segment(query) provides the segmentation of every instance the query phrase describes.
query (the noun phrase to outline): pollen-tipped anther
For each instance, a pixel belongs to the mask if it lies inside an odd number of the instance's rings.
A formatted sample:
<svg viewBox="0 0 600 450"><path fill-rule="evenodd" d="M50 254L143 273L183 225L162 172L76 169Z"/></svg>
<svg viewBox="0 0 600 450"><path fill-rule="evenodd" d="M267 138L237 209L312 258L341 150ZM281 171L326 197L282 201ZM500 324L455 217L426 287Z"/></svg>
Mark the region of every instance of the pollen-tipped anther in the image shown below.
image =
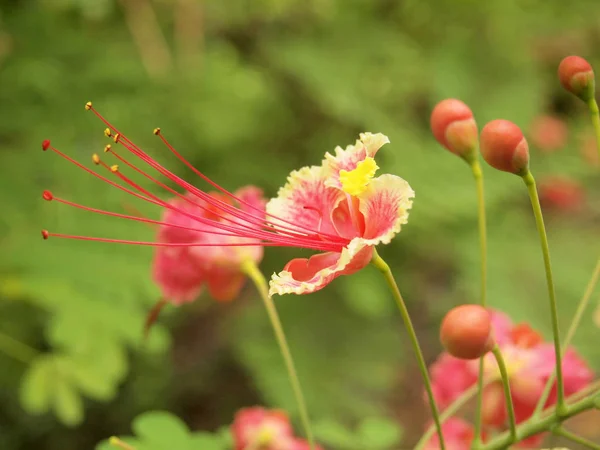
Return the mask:
<svg viewBox="0 0 600 450"><path fill-rule="evenodd" d="M89 101L85 104L85 109L88 111L92 109L92 103L93 102Z"/></svg>
<svg viewBox="0 0 600 450"><path fill-rule="evenodd" d="M49 236L49 232L47 230L43 230L42 229L41 234L43 238L43 239L47 240Z"/></svg>
<svg viewBox="0 0 600 450"><path fill-rule="evenodd" d="M498 119L492 121L485 125L481 132L480 141L481 152L484 159L489 165L499 170L519 175L524 175L529 169L529 149L528 144L520 128L515 124L507 120Z"/></svg>
<svg viewBox="0 0 600 450"><path fill-rule="evenodd" d="M116 173L119 171L119 166L116 164L110 167L111 172Z"/></svg>
<svg viewBox="0 0 600 450"><path fill-rule="evenodd" d="M104 131L105 136L107 137L111 137L112 135L111 130L108 128L107 127Z"/></svg>
<svg viewBox="0 0 600 450"><path fill-rule="evenodd" d="M111 144L107 144L104 149L104 151L105 153L110 151L112 147Z"/></svg>
<svg viewBox="0 0 600 450"><path fill-rule="evenodd" d="M100 159L98 155L99 154L94 153L92 156L92 160L95 165L99 165L100 163Z"/></svg>
<svg viewBox="0 0 600 450"><path fill-rule="evenodd" d="M160 128L156 128L153 130L153 134L155 135L159 135L161 131L161 129Z"/></svg>
<svg viewBox="0 0 600 450"><path fill-rule="evenodd" d="M44 190L42 195L43 199L47 201L51 201L53 198L53 194L48 190Z"/></svg>
<svg viewBox="0 0 600 450"><path fill-rule="evenodd" d="M116 133L113 137L114 142L117 143L119 142L121 136L120 133Z"/></svg>
<svg viewBox="0 0 600 450"><path fill-rule="evenodd" d="M558 76L561 83L564 88L584 101L588 101L594 98L595 85L594 72L589 62L578 56L568 56L561 61L558 70Z"/></svg>
<svg viewBox="0 0 600 450"><path fill-rule="evenodd" d="M46 139L47 140L43 140L42 144L42 148L44 152L45 151L50 147L50 140Z"/></svg>

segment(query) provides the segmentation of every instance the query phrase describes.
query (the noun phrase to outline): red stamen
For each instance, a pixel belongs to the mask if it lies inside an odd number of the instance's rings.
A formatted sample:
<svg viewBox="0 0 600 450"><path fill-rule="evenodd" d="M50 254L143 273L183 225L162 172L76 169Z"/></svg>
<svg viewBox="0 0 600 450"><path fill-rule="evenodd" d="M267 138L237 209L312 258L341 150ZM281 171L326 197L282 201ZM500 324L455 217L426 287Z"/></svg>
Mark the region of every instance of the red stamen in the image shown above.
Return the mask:
<svg viewBox="0 0 600 450"><path fill-rule="evenodd" d="M51 201L53 198L53 196L51 192L47 190L44 190L42 195L43 199L47 201Z"/></svg>
<svg viewBox="0 0 600 450"><path fill-rule="evenodd" d="M45 151L49 148L50 144L50 140L47 139L42 142L42 147L43 151Z"/></svg>
<svg viewBox="0 0 600 450"><path fill-rule="evenodd" d="M49 236L49 232L46 230L42 230L41 233L44 240L47 240Z"/></svg>

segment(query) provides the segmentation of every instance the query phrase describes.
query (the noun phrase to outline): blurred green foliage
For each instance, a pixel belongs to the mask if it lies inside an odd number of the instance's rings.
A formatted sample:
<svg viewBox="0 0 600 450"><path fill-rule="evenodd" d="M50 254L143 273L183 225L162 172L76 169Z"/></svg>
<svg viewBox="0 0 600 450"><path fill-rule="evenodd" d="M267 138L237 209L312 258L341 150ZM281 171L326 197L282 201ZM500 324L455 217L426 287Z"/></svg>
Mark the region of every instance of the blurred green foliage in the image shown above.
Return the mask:
<svg viewBox="0 0 600 450"><path fill-rule="evenodd" d="M106 145L102 124L82 107L88 100L145 150L192 182L194 175L172 159L151 132L157 125L183 155L227 189L255 183L273 196L291 169L320 162L324 152L353 142L360 131L384 132L392 141L378 156L382 170L406 178L417 193L409 223L393 243L380 251L393 265L430 361L438 354L437 326L443 313L453 304L478 300L479 264L474 187L467 165L438 147L427 129L431 107L443 97L459 97L471 105L480 124L497 117L512 119L526 130L537 115L550 113L566 119L571 130L564 149L551 153L532 148L532 169L539 180L558 174L579 179L585 189L585 208L577 212L547 211L548 228L564 330L598 256L599 180L596 168L581 157L581 136L590 131L584 106L560 91L554 71L563 55L580 53L600 68L599 2L592 0L434 0L309 0L216 1L170 0L1 0L0 5L0 205L0 332L36 349L31 353L2 339L1 368L0 448L89 448L111 434L128 434L131 419L145 410L169 408L195 430L214 430L231 421L235 409L257 403L285 408L296 418L295 406L270 327L252 286L232 305L214 304L204 295L196 304L165 311L147 343L141 338L145 316L159 295L150 278L151 249L40 238L39 229L85 235L153 240L152 228L41 201L42 189L81 204L124 213L135 208L156 219L158 213L39 147L47 137L57 148L91 168L91 155ZM315 295L277 299L314 419L325 421L320 438L340 450L344 438L370 435L375 425L363 422L368 416L383 417L406 425L405 444L414 442L427 418L413 361L391 298L375 271L368 268L353 277L342 278ZM484 167L490 243L489 299L492 305L549 333L544 273L535 227L520 179ZM178 428L185 449L208 437L202 433L189 434L176 419L155 413L133 421L134 433L153 450L155 426ZM588 317L574 342L595 368L600 367L597 331ZM270 274L303 251L270 249L261 267ZM390 443L400 436L388 426Z"/></svg>

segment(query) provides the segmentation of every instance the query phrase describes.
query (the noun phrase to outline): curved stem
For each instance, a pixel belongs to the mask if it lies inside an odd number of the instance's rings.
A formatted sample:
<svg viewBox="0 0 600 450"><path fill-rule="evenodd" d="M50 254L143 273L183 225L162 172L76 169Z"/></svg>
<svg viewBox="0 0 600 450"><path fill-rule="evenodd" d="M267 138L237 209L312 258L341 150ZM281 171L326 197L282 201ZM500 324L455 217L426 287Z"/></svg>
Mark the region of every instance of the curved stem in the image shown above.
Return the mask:
<svg viewBox="0 0 600 450"><path fill-rule="evenodd" d="M38 356L39 352L33 348L7 335L0 333L0 350L14 359L22 362L28 364L35 358Z"/></svg>
<svg viewBox="0 0 600 450"><path fill-rule="evenodd" d="M242 265L242 269L254 283L262 299L270 321L278 344L287 369L288 375L297 404L302 424L311 450L315 450L315 444L307 408L299 379L296 371L295 366L280 319L273 301L268 292L268 283L264 276L253 261L247 259Z"/></svg>
<svg viewBox="0 0 600 450"><path fill-rule="evenodd" d="M481 281L480 303L484 308L486 305L486 290L487 268L487 253L486 222L484 188L482 169L477 158L471 162L471 167L476 184L478 204L478 223L480 247ZM483 398L484 357L481 357L479 363L479 369L477 387L477 397L475 417L475 446L481 443L481 429Z"/></svg>
<svg viewBox="0 0 600 450"><path fill-rule="evenodd" d="M594 97L589 100L588 105L590 112L591 118L596 137L597 147L599 157L600 159L600 114L598 105Z"/></svg>
<svg viewBox="0 0 600 450"><path fill-rule="evenodd" d="M474 384L467 389L458 397L445 409L440 414L440 420L442 424L448 419L454 415L470 401L474 398L478 391L478 384ZM414 450L422 450L432 437L436 430L435 425L433 424L429 426L416 445ZM487 386L492 380L484 380L483 387Z"/></svg>
<svg viewBox="0 0 600 450"><path fill-rule="evenodd" d="M527 187L533 211L540 240L544 263L550 304L552 328L556 362L557 396L557 410L560 414L565 407L564 392L564 387L562 371L562 356L558 318L557 305L547 237L541 208L534 178L529 170L522 177Z"/></svg>
<svg viewBox="0 0 600 450"><path fill-rule="evenodd" d="M498 345L495 345L492 351L498 365L500 372L505 397L506 407L508 412L510 436L514 443L516 441L516 421L513 402L512 401L510 386L510 382L505 363L502 354Z"/></svg>
<svg viewBox="0 0 600 450"><path fill-rule="evenodd" d="M530 419L517 427L516 432L517 436L515 441L507 431L486 442L482 448L484 450L505 450L514 443L545 431L551 430L555 426L560 425L563 421L587 411L595 408L595 403L598 393L589 396L575 403L565 406L560 414L557 407L551 410L549 415L540 418Z"/></svg>
<svg viewBox="0 0 600 450"><path fill-rule="evenodd" d="M588 305L595 287L600 277L600 257L597 262L591 278L587 286L583 296L579 302L578 306L567 333L567 335L563 343L563 356L569 346L580 323L584 313ZM543 392L534 411L534 415L539 415L547 401L556 378L556 373L552 373L546 384Z"/></svg>
<svg viewBox="0 0 600 450"><path fill-rule="evenodd" d="M593 450L600 450L600 445L593 442L568 431L561 427L557 427L551 431L553 434L564 437L574 442Z"/></svg>
<svg viewBox="0 0 600 450"><path fill-rule="evenodd" d="M426 389L431 410L439 438L440 450L445 450L445 444L438 409L435 400L426 364L419 344L418 339L403 298L389 266L379 255L374 248L373 257L371 263L382 273L392 292L406 328L414 351L416 355L419 368Z"/></svg>

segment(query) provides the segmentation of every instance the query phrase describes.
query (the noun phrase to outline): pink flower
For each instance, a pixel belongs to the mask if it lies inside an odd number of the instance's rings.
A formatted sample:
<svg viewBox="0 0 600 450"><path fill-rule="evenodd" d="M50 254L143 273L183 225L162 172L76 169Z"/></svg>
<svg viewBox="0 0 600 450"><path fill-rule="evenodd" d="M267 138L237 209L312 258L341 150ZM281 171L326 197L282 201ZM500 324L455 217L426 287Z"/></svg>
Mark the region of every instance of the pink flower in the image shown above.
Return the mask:
<svg viewBox="0 0 600 450"><path fill-rule="evenodd" d="M568 129L566 123L559 118L548 115L540 115L532 122L530 130L530 142L536 147L545 152L552 152L560 149L566 145L568 134Z"/></svg>
<svg viewBox="0 0 600 450"><path fill-rule="evenodd" d="M198 247L194 246L158 247L155 254L153 276L161 288L164 297L177 304L193 301L198 295L205 284L213 298L220 301L230 301L238 295L246 279L242 269L243 262L248 260L258 264L263 256L263 246L258 245L244 247L216 246ZM188 242L205 243L253 243L260 244L260 240L212 234L219 229L207 225L203 231L196 231L195 217L201 217L223 223L234 220L233 216L215 211L213 206L202 200L197 199L189 193L183 198L176 198L169 202L173 209L164 209L162 223L159 228L157 242L170 243L184 243ZM262 196L262 191L256 187L248 186L235 192L234 196L243 202L237 207L246 212L252 208L258 211L263 210L266 202ZM211 197L230 204L235 203L223 194L210 193Z"/></svg>
<svg viewBox="0 0 600 450"><path fill-rule="evenodd" d="M526 324L512 324L506 315L492 310L492 318L495 338L501 349L507 367L517 422L522 422L531 416L542 393L545 384L555 369L555 357L553 344L544 342L542 336ZM443 353L430 369L435 397L441 409L446 407L466 390L476 383L478 372L478 361L463 361ZM506 407L498 369L493 355L487 354L485 364L485 376L493 381L484 389L483 421L487 426L502 428L507 420ZM563 360L563 371L565 395L571 395L586 387L593 380L593 373L587 365L576 353L573 349L568 349ZM556 393L554 389L545 406L548 407L556 403Z"/></svg>
<svg viewBox="0 0 600 450"><path fill-rule="evenodd" d="M583 208L585 201L585 193L582 185L575 180L565 177L551 177L540 181L538 190L542 206L556 211L573 212L579 211Z"/></svg>
<svg viewBox="0 0 600 450"><path fill-rule="evenodd" d="M461 419L452 417L445 421L442 425L442 430L446 450L470 450L474 435L474 427L467 422ZM424 450L439 450L440 448L438 435L434 434L428 443L425 445Z"/></svg>
<svg viewBox="0 0 600 450"><path fill-rule="evenodd" d="M268 410L261 407L242 408L239 412L238 410L231 428L234 442L234 450L245 450L249 449L258 450L309 450L309 446L307 442L301 439L295 437L288 417L283 411L277 410ZM322 450L317 445L316 450Z"/></svg>
<svg viewBox="0 0 600 450"><path fill-rule="evenodd" d="M303 258L291 260L279 275L272 276L270 294L296 293L303 294L319 290L340 275L353 273L364 267L371 259L374 246L380 243L387 244L406 222L414 193L406 181L393 175L374 176L377 169L374 159L377 150L389 140L381 134L363 133L357 143L344 149L337 147L335 156L327 154L321 166L308 167L292 172L287 183L268 204L266 215L261 207L221 187L193 166L171 146L158 128L155 133L175 157L218 192L219 196L211 195L179 177L158 163L111 124L88 103L86 107L106 124L105 134L113 139L119 151L109 145L105 150L125 166L177 198L168 203L127 176L117 165L109 166L96 154L92 160L117 180L111 180L89 169L57 149L46 139L42 144L43 150L50 150L94 176L138 199L168 210L164 220L160 221L95 209L56 197L46 190L43 197L70 206L101 214L160 225L159 242L150 242L71 235L42 231L43 238L56 237L127 244L146 245L175 250L170 252L158 252L155 263L155 277L164 290L178 303L188 301L197 294L206 277L193 273L191 267L199 262L204 264L213 257L222 261L235 259L240 248L263 246L285 246L323 251L307 259ZM226 299L239 289L244 278L235 278L230 271L218 270L211 275L226 278L207 284L214 295ZM177 184L186 194L180 194L163 182L161 178ZM144 164L142 169L130 161L130 155ZM184 269L178 270L178 261L182 262ZM232 287L230 293L224 286Z"/></svg>
<svg viewBox="0 0 600 450"><path fill-rule="evenodd" d="M290 174L287 184L279 190L277 198L271 200L267 205L268 214L282 218L306 228L315 230L328 236L338 244L338 248L306 258L293 259L285 266L283 271L272 277L270 293L282 295L288 293L303 294L320 290L337 277L354 273L367 265L372 257L373 247L380 243L387 244L406 222L414 193L406 181L396 176L387 174L374 178L377 167L374 158L378 150L390 140L382 134L363 133L354 145L347 146L345 150L337 146L334 155L327 153L320 166L305 167Z"/></svg>

